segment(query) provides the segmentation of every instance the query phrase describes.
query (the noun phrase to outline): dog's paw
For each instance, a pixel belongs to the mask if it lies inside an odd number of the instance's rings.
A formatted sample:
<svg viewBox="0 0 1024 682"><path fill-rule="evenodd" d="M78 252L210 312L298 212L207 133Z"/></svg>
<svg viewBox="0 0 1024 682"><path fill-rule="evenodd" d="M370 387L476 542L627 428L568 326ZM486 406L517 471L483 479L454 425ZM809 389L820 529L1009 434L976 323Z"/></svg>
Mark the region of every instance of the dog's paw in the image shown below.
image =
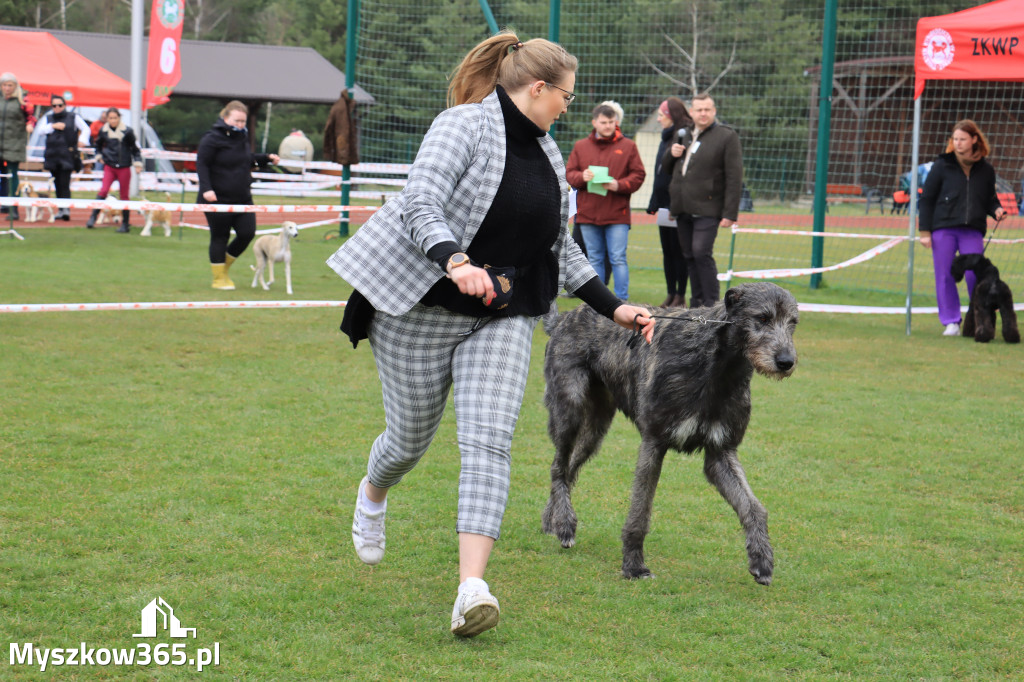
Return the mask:
<svg viewBox="0 0 1024 682"><path fill-rule="evenodd" d="M631 567L623 566L622 573L624 578L631 580L636 580L653 579L656 577L645 565L641 565L638 567Z"/></svg>
<svg viewBox="0 0 1024 682"><path fill-rule="evenodd" d="M560 500L553 496L549 500L542 515L542 530L547 534L557 536L563 548L572 548L575 544L575 535L577 527L577 518L571 504L566 500Z"/></svg>
<svg viewBox="0 0 1024 682"><path fill-rule="evenodd" d="M773 563L770 558L764 557L751 557L749 568L750 573L758 584L767 586L771 584L773 576Z"/></svg>

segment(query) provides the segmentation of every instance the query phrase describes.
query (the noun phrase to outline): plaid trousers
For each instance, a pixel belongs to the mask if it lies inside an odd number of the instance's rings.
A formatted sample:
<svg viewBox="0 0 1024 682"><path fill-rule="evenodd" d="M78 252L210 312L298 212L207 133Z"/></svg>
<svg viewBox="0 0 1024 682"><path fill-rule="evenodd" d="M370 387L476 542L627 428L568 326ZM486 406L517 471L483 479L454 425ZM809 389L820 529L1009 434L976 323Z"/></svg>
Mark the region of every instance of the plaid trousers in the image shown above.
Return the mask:
<svg viewBox="0 0 1024 682"><path fill-rule="evenodd" d="M394 316L377 311L368 331L382 386L386 427L371 447L367 474L374 487L391 488L420 461L435 434L445 408L450 387L454 386L457 433L461 462L456 531L484 535L497 539L508 497L511 469L511 442L526 388L535 318L521 316L506 318L476 318L455 313L442 308L417 304L406 314Z"/></svg>

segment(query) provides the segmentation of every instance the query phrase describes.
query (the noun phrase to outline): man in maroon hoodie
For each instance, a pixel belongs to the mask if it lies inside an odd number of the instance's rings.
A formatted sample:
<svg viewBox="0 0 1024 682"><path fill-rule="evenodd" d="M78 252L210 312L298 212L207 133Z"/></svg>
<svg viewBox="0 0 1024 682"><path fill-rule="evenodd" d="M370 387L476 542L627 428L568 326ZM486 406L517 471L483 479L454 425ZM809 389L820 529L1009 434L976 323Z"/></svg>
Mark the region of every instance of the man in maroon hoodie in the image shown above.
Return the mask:
<svg viewBox="0 0 1024 682"><path fill-rule="evenodd" d="M593 110L592 119L593 133L575 143L566 167L566 177L569 184L577 190L577 211L575 219L582 232L590 264L601 278L605 279L605 258L606 252L611 263L615 295L622 300L628 300L629 275L626 254L631 218L629 196L639 189L645 177L645 171L635 143L624 137L617 125L615 110L606 105L600 105ZM595 177L593 166L606 168L611 181L600 183L606 193L591 185L588 191L588 185Z"/></svg>

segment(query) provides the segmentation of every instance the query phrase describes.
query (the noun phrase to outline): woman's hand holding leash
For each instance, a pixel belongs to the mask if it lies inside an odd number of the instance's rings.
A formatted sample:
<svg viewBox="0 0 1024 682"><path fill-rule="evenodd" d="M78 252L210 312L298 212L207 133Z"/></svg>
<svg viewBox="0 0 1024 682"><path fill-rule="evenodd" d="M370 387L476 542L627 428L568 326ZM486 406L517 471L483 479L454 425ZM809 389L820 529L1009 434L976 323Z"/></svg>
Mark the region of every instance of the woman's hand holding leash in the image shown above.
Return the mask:
<svg viewBox="0 0 1024 682"><path fill-rule="evenodd" d="M641 334L649 345L652 342L655 324L655 320L649 311L644 308L626 304L618 306L614 312L613 317L614 321L621 326L631 331L636 331L639 325Z"/></svg>
<svg viewBox="0 0 1024 682"><path fill-rule="evenodd" d="M490 275L483 269L470 264L454 268L448 267L448 278L452 280L463 294L482 299L484 305L488 305L495 296L494 287Z"/></svg>

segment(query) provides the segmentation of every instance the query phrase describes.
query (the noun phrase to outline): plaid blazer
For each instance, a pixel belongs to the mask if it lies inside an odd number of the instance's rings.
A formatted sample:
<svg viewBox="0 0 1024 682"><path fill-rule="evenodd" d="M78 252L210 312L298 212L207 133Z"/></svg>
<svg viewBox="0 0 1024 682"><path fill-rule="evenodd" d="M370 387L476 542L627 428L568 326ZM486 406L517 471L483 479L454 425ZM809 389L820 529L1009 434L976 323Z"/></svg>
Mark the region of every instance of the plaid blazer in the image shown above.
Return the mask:
<svg viewBox="0 0 1024 682"><path fill-rule="evenodd" d="M479 103L461 105L446 110L435 118L420 147L403 191L379 210L327 260L327 264L371 302L375 309L395 316L410 310L444 274L425 254L432 246L451 240L467 250L491 206L503 176L506 148L505 124L496 91ZM568 188L561 152L548 134L539 141L558 178L561 194L561 231L551 250L559 257L558 287L573 292L596 275L568 231Z"/></svg>

